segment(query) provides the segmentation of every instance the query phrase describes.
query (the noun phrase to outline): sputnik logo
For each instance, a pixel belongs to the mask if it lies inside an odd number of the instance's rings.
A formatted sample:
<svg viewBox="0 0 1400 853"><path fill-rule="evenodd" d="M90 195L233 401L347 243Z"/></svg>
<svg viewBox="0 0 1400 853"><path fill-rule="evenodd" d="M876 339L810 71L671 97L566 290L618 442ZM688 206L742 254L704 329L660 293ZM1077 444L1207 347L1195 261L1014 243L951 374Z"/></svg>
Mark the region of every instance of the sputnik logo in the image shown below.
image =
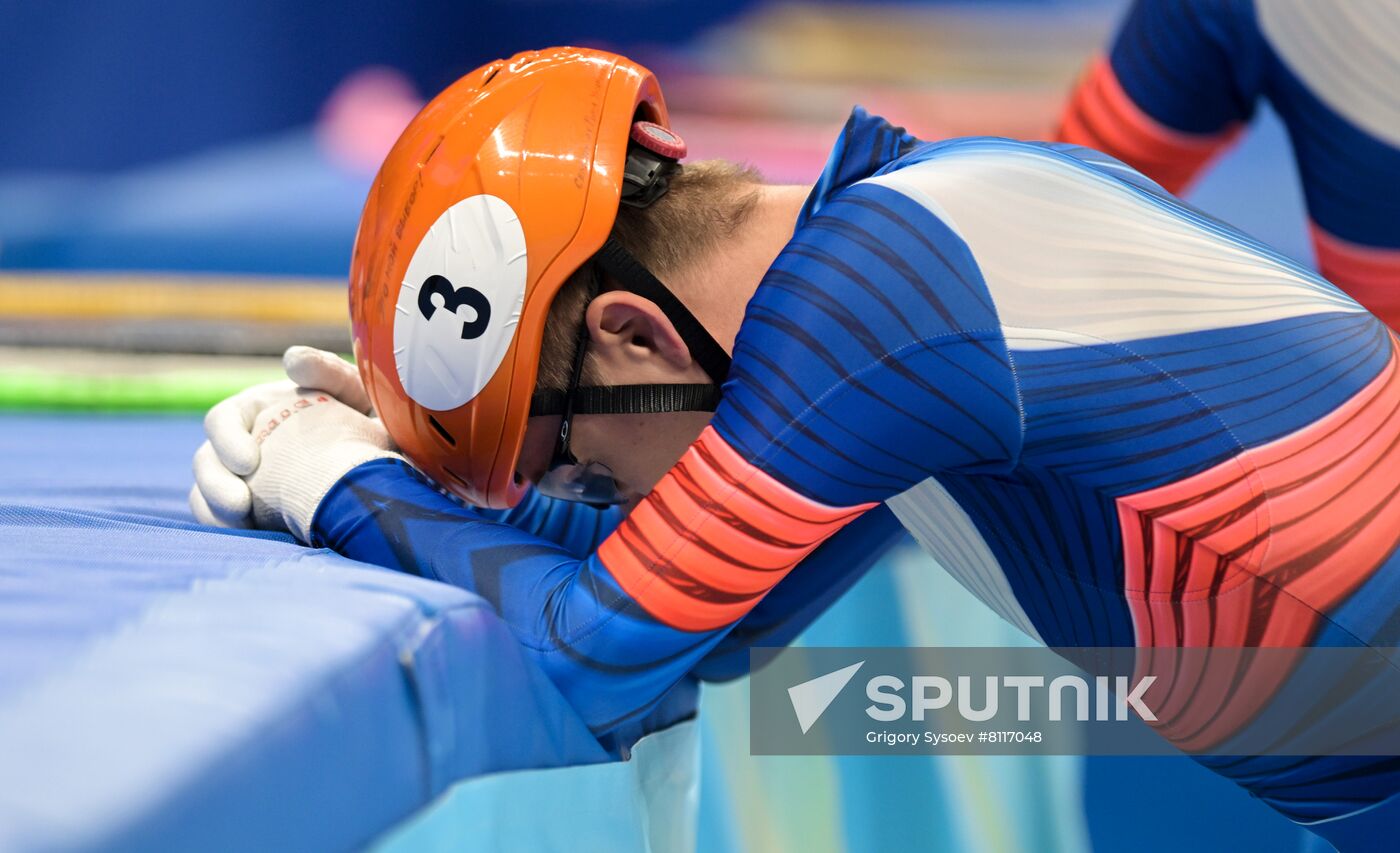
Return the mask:
<svg viewBox="0 0 1400 853"><path fill-rule="evenodd" d="M866 661L861 661L854 664L788 688L789 697L803 734L807 733L846 686Z"/></svg>

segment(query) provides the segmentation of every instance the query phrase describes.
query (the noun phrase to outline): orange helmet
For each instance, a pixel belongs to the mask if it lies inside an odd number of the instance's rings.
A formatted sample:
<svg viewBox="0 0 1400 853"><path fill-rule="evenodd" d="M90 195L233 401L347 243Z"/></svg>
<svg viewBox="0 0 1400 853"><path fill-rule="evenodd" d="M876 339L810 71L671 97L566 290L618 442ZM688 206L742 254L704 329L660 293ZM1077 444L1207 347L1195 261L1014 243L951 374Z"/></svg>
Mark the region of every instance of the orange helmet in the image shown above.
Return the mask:
<svg viewBox="0 0 1400 853"><path fill-rule="evenodd" d="M371 189L355 241L350 278L350 306L355 356L365 385L390 435L413 463L443 487L478 506L514 506L527 487L515 476L535 388L545 322L554 298L566 281L607 243L624 191L630 137L658 152L674 141L661 93L653 73L624 57L596 50L562 47L530 52L489 63L463 77L430 102L408 126L387 157Z"/></svg>

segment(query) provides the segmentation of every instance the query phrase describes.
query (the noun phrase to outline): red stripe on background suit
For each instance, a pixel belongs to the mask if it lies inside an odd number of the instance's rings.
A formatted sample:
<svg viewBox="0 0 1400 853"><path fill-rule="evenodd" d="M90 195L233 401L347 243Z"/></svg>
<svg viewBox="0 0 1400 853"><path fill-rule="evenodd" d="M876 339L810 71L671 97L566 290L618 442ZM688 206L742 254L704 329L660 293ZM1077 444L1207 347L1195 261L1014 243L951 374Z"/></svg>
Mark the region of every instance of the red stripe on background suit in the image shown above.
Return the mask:
<svg viewBox="0 0 1400 853"><path fill-rule="evenodd" d="M1310 229L1320 272L1330 281L1346 292L1393 329L1400 329L1400 250L1371 247L1350 242L1334 236L1312 223Z"/></svg>
<svg viewBox="0 0 1400 853"><path fill-rule="evenodd" d="M1082 77L1065 109L1057 135L1060 141L1081 145L1106 153L1137 169L1172 193L1179 193L1207 161L1236 137L1241 128L1237 123L1217 134L1205 135L1190 134L1168 128L1140 109L1123 88L1106 56L1097 56Z"/></svg>

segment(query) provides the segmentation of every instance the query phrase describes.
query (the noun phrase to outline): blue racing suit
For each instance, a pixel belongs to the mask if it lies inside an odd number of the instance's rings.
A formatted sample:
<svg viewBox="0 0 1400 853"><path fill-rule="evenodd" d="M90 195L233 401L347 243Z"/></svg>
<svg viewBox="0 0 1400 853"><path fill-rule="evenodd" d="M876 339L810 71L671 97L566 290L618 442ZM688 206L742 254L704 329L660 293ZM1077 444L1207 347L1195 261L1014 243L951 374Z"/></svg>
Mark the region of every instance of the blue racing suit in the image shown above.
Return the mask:
<svg viewBox="0 0 1400 853"><path fill-rule="evenodd" d="M317 541L353 557L467 587L489 600L600 737L621 737L691 672L754 638L781 640L784 617L818 607L870 559L858 540L890 541L889 510L952 574L1005 618L1051 646L1392 646L1400 632L1400 369L1394 333L1337 288L1232 228L1198 213L1117 160L1074 146L976 138L924 143L859 109L852 114L786 245L747 305L720 407L702 435L650 494L605 537L610 518L578 537L538 534L449 501L399 463L375 461L353 471L327 495L313 524ZM1390 758L1257 758L1204 760L1298 822L1332 821L1383 802L1400 790L1400 761Z"/></svg>

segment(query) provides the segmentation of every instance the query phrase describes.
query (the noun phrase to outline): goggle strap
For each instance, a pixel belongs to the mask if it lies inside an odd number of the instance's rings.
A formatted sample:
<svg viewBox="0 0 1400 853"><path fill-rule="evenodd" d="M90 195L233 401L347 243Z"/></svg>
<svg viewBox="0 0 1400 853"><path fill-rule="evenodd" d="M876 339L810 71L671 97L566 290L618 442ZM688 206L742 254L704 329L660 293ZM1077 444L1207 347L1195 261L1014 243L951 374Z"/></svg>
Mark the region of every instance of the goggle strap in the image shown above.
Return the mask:
<svg viewBox="0 0 1400 853"><path fill-rule="evenodd" d="M610 237L594 258L601 268L628 290L650 300L658 306L672 323L689 348L691 356L711 378L716 386L722 385L730 370L731 358L678 297L638 261L614 238Z"/></svg>
<svg viewBox="0 0 1400 853"><path fill-rule="evenodd" d="M690 411L715 411L721 398L721 388L712 384L691 384L677 383L578 387L574 393L573 414L643 414ZM564 413L567 395L564 389L536 391L531 397L530 416L559 415Z"/></svg>

